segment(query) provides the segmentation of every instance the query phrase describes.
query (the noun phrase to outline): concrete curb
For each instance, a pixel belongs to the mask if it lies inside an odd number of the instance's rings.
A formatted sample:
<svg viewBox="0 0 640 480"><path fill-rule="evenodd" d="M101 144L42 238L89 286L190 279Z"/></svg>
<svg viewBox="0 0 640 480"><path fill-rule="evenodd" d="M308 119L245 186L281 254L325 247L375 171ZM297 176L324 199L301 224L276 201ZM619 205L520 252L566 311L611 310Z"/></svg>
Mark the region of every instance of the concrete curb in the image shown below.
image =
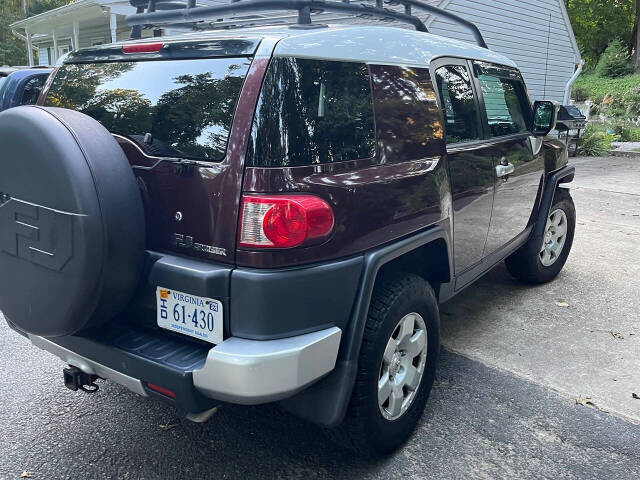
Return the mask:
<svg viewBox="0 0 640 480"><path fill-rule="evenodd" d="M636 158L640 158L640 152L633 151L619 150L615 150L611 151L611 156L621 157Z"/></svg>

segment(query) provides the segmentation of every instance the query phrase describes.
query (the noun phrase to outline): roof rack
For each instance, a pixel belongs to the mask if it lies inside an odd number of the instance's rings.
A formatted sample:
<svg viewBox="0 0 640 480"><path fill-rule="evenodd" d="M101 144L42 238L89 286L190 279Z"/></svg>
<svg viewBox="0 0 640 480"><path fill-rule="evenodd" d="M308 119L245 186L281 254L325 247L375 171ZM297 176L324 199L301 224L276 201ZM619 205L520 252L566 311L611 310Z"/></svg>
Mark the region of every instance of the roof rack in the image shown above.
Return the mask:
<svg viewBox="0 0 640 480"><path fill-rule="evenodd" d="M375 0L375 5L366 4L361 0L357 3L347 0L232 0L227 4L212 6L197 6L196 0L177 1L173 0L130 0L131 5L136 7L136 13L126 17L127 24L132 26L131 39L141 39L142 28L160 25L194 25L208 21L208 28L215 28L225 17L236 15L245 15L241 18L234 18L232 23L224 22L218 27L228 28L240 24L249 24L265 19L256 12L291 10L297 12L296 28L314 28L322 25L313 24L311 20L312 16L325 13L351 14L358 17L373 18L384 21L399 21L410 24L418 31L427 32L427 28L420 18L412 14L414 9L440 16L470 30L477 44L483 48L488 48L480 31L475 24L457 15L445 10L425 3L419 0ZM404 12L385 7L404 6Z"/></svg>

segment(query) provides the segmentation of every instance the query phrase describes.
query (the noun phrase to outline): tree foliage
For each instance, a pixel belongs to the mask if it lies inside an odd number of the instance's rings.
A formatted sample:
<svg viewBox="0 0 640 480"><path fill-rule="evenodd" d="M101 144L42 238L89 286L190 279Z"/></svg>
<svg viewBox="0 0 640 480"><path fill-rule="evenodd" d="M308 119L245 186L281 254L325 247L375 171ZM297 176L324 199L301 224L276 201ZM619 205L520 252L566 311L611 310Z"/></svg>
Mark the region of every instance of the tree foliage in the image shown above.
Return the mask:
<svg viewBox="0 0 640 480"><path fill-rule="evenodd" d="M633 37L636 15L635 0L565 0L574 31L582 54L589 66L594 67L612 40L618 39L629 53L636 41Z"/></svg>
<svg viewBox="0 0 640 480"><path fill-rule="evenodd" d="M0 65L17 65L26 64L27 58L25 42L14 35L11 30L10 25L15 22L24 18L23 5L23 1L26 8L26 17L31 16L71 3L72 0L0 0Z"/></svg>
<svg viewBox="0 0 640 480"><path fill-rule="evenodd" d="M628 48L616 39L611 42L598 61L596 68L596 73L600 76L607 78L618 78L629 74L633 72L633 69L629 62Z"/></svg>

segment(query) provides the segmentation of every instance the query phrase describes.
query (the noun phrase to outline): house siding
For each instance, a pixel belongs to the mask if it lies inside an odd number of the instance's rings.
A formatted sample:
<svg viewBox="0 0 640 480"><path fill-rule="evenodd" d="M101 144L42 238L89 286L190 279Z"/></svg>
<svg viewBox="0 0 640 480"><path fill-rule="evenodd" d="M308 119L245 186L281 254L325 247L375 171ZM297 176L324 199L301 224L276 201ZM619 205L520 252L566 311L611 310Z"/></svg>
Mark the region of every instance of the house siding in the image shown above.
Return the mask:
<svg viewBox="0 0 640 480"><path fill-rule="evenodd" d="M505 55L517 63L525 79L532 99L545 99L562 102L566 85L575 70L575 65L579 58L572 41L572 32L566 22L561 4L562 0L506 0L494 1L472 0L445 0L445 2L429 2L435 5L439 4L448 10L474 22L481 31L490 49ZM429 28L432 33L467 41L474 42L473 37L465 28L436 17Z"/></svg>

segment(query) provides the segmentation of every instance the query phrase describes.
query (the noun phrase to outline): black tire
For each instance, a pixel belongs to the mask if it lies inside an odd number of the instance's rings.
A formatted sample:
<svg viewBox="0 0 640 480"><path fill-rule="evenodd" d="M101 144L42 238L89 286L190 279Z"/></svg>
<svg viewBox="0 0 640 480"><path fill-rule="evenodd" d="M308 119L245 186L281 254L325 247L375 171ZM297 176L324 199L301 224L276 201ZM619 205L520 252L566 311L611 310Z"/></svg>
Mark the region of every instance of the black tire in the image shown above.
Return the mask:
<svg viewBox="0 0 640 480"><path fill-rule="evenodd" d="M376 456L391 453L408 439L420 419L432 387L438 360L440 343L439 332L439 313L436 298L430 285L417 275L403 274L383 281L375 288L371 302L360 354L356 382L343 424L329 432L332 439L367 456ZM378 382L381 371L384 350L398 323L406 314L415 312L419 313L425 323L427 334L427 353L423 375L411 404L401 416L394 420L387 420L383 415L378 403Z"/></svg>
<svg viewBox="0 0 640 480"><path fill-rule="evenodd" d="M531 284L543 284L551 281L558 275L564 266L570 253L574 237L576 216L574 203L568 190L563 188L558 188L555 193L553 203L549 212L551 214L557 210L562 210L567 219L566 238L560 253L552 264L548 266L543 265L540 255L541 245L532 245L533 239L512 255L505 260L508 271L520 281Z"/></svg>

